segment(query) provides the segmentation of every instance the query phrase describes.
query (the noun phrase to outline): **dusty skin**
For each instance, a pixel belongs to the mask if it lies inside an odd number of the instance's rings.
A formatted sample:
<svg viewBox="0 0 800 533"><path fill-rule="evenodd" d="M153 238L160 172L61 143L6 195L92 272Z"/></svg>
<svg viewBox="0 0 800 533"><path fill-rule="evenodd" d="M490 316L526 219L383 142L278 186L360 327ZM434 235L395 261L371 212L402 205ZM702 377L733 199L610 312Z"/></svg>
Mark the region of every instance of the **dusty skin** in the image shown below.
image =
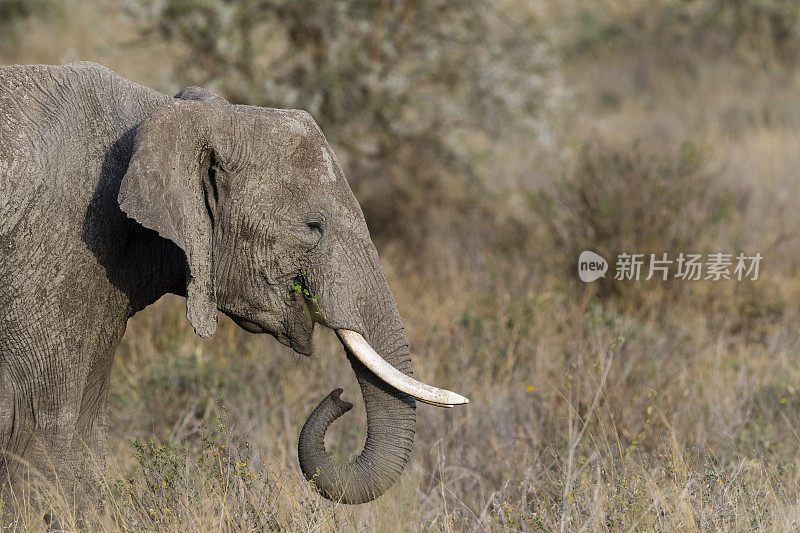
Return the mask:
<svg viewBox="0 0 800 533"><path fill-rule="evenodd" d="M249 332L270 334L299 353L312 355L312 330L316 322L333 329L358 332L392 366L410 376L413 370L403 326L361 211L324 136L309 113L235 105L204 89L191 86L172 97L131 82L95 63L74 63L63 66L0 66L0 458L0 487L10 494L35 472L60 483L80 500L98 500L86 475L95 462L104 463L107 450L109 376L115 351L129 318L168 292L187 297L187 317L199 336L213 335L220 310ZM301 467L326 497L349 503L369 502L394 484L408 459L415 435L415 400L386 384L347 352L365 400L369 432L363 452L350 464L335 463L324 449L324 434L330 423L350 409L336 391L321 402L306 422L299 445ZM302 292L289 290L299 271L319 313L311 314Z"/></svg>

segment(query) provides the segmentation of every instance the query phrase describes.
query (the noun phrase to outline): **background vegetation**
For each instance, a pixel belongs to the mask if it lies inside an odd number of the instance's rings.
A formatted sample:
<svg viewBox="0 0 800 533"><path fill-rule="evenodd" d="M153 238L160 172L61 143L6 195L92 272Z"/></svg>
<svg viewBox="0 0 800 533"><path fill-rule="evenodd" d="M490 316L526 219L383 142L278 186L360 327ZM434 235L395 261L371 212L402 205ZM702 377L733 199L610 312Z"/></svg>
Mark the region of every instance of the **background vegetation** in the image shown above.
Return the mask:
<svg viewBox="0 0 800 533"><path fill-rule="evenodd" d="M268 0L172 0L31 2L0 0L0 62L34 63L93 59L134 80L173 94L188 84L206 85L235 102L308 109L324 128L362 204L405 322L422 380L467 394L470 406L446 411L421 406L413 457L398 485L374 503L347 508L319 499L297 468L296 440L303 421L322 396L341 385L350 401L359 399L358 387L334 337L320 331L316 358L304 360L269 338L248 335L226 319L210 341L193 336L178 298L166 298L131 320L112 374L108 508L97 511L108 530L244 529L329 530L374 528L384 530L792 530L800 520L800 332L800 213L797 209L800 157L800 6L779 0L605 0L598 2L470 1L328 2ZM612 258L618 253L741 252L765 256L757 282L580 282L574 274L578 254L585 248ZM328 448L345 459L363 443L363 405L334 426ZM6 526L23 529L37 526L22 519Z"/></svg>

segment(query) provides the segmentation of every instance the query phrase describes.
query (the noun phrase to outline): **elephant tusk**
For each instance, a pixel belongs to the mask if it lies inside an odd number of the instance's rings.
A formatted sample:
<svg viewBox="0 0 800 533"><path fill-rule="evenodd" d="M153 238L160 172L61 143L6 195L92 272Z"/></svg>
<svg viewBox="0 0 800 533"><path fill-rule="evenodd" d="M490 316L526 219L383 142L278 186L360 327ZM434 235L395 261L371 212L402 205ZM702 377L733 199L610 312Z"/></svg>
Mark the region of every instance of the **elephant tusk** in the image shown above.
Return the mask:
<svg viewBox="0 0 800 533"><path fill-rule="evenodd" d="M407 394L422 402L437 406L446 408L469 403L467 398L454 392L430 386L414 379L398 370L386 361L373 349L362 335L352 330L337 329L336 333L340 340L352 353L359 361L385 382L398 390Z"/></svg>

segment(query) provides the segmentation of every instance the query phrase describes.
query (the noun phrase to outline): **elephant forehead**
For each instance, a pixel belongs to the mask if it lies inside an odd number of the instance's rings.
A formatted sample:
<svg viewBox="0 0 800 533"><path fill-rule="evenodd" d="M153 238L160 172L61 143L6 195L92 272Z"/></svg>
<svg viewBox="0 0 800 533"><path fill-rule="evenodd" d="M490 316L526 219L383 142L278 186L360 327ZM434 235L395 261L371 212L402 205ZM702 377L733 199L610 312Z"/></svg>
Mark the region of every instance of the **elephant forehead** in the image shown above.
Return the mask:
<svg viewBox="0 0 800 533"><path fill-rule="evenodd" d="M356 199L345 180L328 182L324 182L318 177L310 178L308 173L298 173L285 168L268 168L259 172L254 172L244 179L235 179L234 183L242 184L231 189L233 203L252 210L269 212L271 217L282 214L295 215L318 211L338 222L348 225L363 224L363 215Z"/></svg>
<svg viewBox="0 0 800 533"><path fill-rule="evenodd" d="M323 133L309 113L303 111L244 107L239 111L252 118L253 136L251 159L263 159L271 169L271 178L279 181L306 182L311 185L334 183L343 176L335 155ZM258 161L252 161L256 166Z"/></svg>
<svg viewBox="0 0 800 533"><path fill-rule="evenodd" d="M339 178L343 178L341 169L332 150L320 132L318 135L310 134L300 140L289 155L284 160L289 166L286 177L293 181L315 186L335 184Z"/></svg>
<svg viewBox="0 0 800 533"><path fill-rule="evenodd" d="M278 120L272 123L269 134L271 138L278 149L285 154L291 154L295 152L312 131L310 126L292 115L288 113L281 113Z"/></svg>

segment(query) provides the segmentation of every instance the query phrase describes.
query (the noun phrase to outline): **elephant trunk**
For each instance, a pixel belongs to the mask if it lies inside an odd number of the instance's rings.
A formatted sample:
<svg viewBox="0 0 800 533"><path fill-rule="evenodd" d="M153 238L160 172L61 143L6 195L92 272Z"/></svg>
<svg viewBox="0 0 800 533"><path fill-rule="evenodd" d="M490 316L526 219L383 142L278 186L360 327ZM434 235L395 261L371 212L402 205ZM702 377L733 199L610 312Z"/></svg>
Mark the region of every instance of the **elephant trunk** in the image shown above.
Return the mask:
<svg viewBox="0 0 800 533"><path fill-rule="evenodd" d="M367 419L367 436L363 451L349 463L336 463L325 449L324 436L330 424L349 410L353 405L340 399L341 388L331 392L312 412L301 431L298 448L300 465L305 477L328 499L350 504L364 503L375 499L391 487L399 477L410 455L415 434L416 415L414 398L390 386L361 363L345 344L348 359L355 373L364 399ZM414 375L406 338L397 312L389 314L390 319L366 332L367 341L391 365L407 375Z"/></svg>

